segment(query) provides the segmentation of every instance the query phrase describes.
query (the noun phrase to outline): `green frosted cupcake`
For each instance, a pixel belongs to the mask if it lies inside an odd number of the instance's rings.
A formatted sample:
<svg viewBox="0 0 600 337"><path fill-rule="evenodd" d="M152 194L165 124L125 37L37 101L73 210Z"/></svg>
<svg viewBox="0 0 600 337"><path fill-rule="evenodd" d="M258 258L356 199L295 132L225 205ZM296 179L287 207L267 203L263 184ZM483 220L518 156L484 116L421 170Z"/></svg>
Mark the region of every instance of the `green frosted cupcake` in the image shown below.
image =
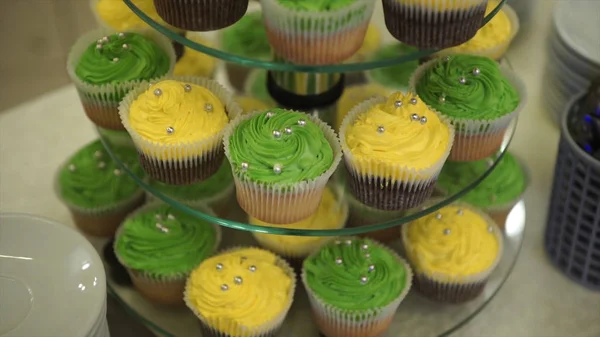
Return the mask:
<svg viewBox="0 0 600 337"><path fill-rule="evenodd" d="M414 60L412 61L404 62L390 67L378 68L367 72L368 78L370 81L392 90L397 91L407 91L409 87L409 81L411 76L418 67L418 60ZM392 43L383 46L376 52L371 59L371 61L375 61L386 60L417 52L419 49L399 43Z"/></svg>
<svg viewBox="0 0 600 337"><path fill-rule="evenodd" d="M128 214L143 203L145 199L144 192L133 179L121 170L119 165L113 161L104 148L99 139L88 144L79 150L60 167L55 178L55 189L58 197L69 209L76 226L88 235L109 237L113 235L121 222ZM143 177L144 173L139 164L137 153L134 149L126 147L113 147L113 151L122 163L126 165L137 177Z"/></svg>
<svg viewBox="0 0 600 337"><path fill-rule="evenodd" d="M504 226L507 217L514 206L521 198L526 189L528 182L528 177L526 169L512 154L507 152L494 169L483 181L461 199L463 201L486 211L500 227ZM474 177L479 177L489 170L493 162L493 158L469 162L447 162L443 168L437 182L437 189L445 195L454 195L463 190L465 186L472 183Z"/></svg>
<svg viewBox="0 0 600 337"><path fill-rule="evenodd" d="M325 186L341 159L341 151L338 139L332 128L317 118L303 113L282 109L272 109L267 111L258 111L238 117L227 126L224 137L225 153L232 167L238 202L245 211L254 218L272 224L287 224L297 222L307 218L316 212Z"/></svg>
<svg viewBox="0 0 600 337"><path fill-rule="evenodd" d="M380 336L387 330L398 307L410 290L412 281L412 272L407 262L390 249L372 240L352 237L331 242L304 260L302 271L302 281L308 294L317 325L323 334L330 337L359 336Z"/></svg>
<svg viewBox="0 0 600 337"><path fill-rule="evenodd" d="M154 302L164 304L183 304L183 293L186 279L190 272L204 260L213 254L219 245L221 236L219 227L165 204L149 204L128 216L118 230L114 245L114 251L120 263L127 268L134 285L143 296ZM210 213L209 209L203 211Z"/></svg>

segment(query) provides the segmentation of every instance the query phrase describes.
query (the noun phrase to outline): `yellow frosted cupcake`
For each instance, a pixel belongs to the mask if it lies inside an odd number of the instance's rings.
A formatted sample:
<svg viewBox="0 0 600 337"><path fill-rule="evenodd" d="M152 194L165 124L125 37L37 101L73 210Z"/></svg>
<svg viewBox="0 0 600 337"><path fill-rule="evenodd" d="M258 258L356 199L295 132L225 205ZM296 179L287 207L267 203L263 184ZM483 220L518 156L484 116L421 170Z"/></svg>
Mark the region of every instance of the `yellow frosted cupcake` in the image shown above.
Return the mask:
<svg viewBox="0 0 600 337"><path fill-rule="evenodd" d="M179 76L196 76L212 78L217 64L216 59L208 55L185 46L183 54L176 64L174 70L174 75ZM187 38L205 46L211 47L211 44L207 41L197 36L187 36Z"/></svg>
<svg viewBox="0 0 600 337"><path fill-rule="evenodd" d="M91 9L95 16L98 23L106 28L110 28L119 31L127 31L131 29L150 28L146 23L127 6L123 0L90 0ZM130 0L134 5L153 20L164 26L166 25L169 29L181 32L181 30L168 25L162 20L158 14L155 6L153 0Z"/></svg>
<svg viewBox="0 0 600 337"><path fill-rule="evenodd" d="M340 135L350 190L357 200L368 206L387 211L410 209L417 206L429 198L433 191L437 177L452 147L454 136L454 129L448 121L430 108L417 96L397 92L386 98L379 97L368 100L354 107L343 121L340 130Z"/></svg>
<svg viewBox="0 0 600 337"><path fill-rule="evenodd" d="M236 248L205 260L192 272L187 281L184 297L186 304L200 320L204 328L216 336L227 337L254 337L271 336L282 324L292 303L296 284L296 275L287 262L271 252L256 248Z"/></svg>
<svg viewBox="0 0 600 337"><path fill-rule="evenodd" d="M463 302L473 299L482 293L488 278L501 259L503 247L503 239L501 231L491 218L481 211L464 203L456 203L441 209L437 212L425 216L402 227L402 237L407 257L413 268L415 276L416 288L426 296L439 301L456 303Z"/></svg>
<svg viewBox="0 0 600 337"><path fill-rule="evenodd" d="M282 225L275 225L266 223L249 216L249 222L254 225L300 229L314 230L323 229L338 229L344 227L348 214L348 208L346 203L338 199L329 186L323 193L321 202L316 213L307 219L292 224ZM332 237L293 236L253 233L254 237L263 247L272 251L285 257L298 258L303 258L307 256Z"/></svg>
<svg viewBox="0 0 600 337"><path fill-rule="evenodd" d="M513 39L519 31L519 21L516 13L509 5L504 5L500 11L484 26L479 30L472 39L460 45L440 51L438 55L463 54L470 54L484 56L497 60L501 59L506 52ZM486 15L496 8L500 2L496 1L490 1L487 6Z"/></svg>
<svg viewBox="0 0 600 337"><path fill-rule="evenodd" d="M242 111L239 105L233 101L231 94L217 82L209 79L197 77L177 77L173 79L161 81L153 84L143 83L124 98L119 107L119 113L124 126L131 136L140 156L141 165L151 177L161 182L176 185L184 185L202 181L213 175L220 167L224 156L222 144L223 131L228 122Z"/></svg>
<svg viewBox="0 0 600 337"><path fill-rule="evenodd" d="M381 85L370 83L369 84L359 85L348 87L345 89L337 104L337 112L335 126L335 130L338 131L344 118L355 106L364 101L374 97L383 97L388 95L390 91Z"/></svg>

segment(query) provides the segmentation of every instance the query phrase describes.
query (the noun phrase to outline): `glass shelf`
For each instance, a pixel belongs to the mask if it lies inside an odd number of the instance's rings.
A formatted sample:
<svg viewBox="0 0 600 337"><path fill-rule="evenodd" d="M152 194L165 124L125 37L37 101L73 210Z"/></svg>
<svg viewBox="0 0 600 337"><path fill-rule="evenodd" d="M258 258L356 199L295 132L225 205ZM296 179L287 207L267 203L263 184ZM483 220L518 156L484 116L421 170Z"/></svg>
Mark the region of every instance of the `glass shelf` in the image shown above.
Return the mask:
<svg viewBox="0 0 600 337"><path fill-rule="evenodd" d="M209 55L227 62L235 63L246 67L255 68L260 68L279 71L290 71L312 73L329 73L356 72L385 67L388 67L405 62L421 59L426 57L438 51L439 50L422 50L408 55L404 55L392 58L374 61L314 66L306 65L299 65L277 61L268 61L250 58L230 53L195 42L160 24L148 16L134 4L132 0L123 0L126 5L137 15L150 26L170 39L199 52ZM485 25L496 15L507 0L501 0L496 8L485 17L483 23ZM381 11L381 5L375 9ZM384 25L382 29L386 29Z"/></svg>
<svg viewBox="0 0 600 337"><path fill-rule="evenodd" d="M391 337L400 334L410 336L448 336L470 321L494 298L510 274L516 262L522 243L526 219L525 204L521 200L512 210L505 224L504 236L505 242L503 255L498 266L492 274L483 293L478 298L463 304L443 304L426 299L413 289L401 304L388 331L383 337ZM117 284L109 272L108 283L109 293L115 297L131 314L159 336L174 337L203 336L200 330L200 324L194 315L185 307L165 307L153 304L144 299L134 288ZM319 337L317 328L313 322L309 303L304 289L300 282L295 295L294 303L284 324L281 336L292 337ZM223 247L242 245L257 245L250 233L225 229L223 235ZM401 252L400 239L388 245L393 249ZM111 267L107 264L107 271Z"/></svg>
<svg viewBox="0 0 600 337"><path fill-rule="evenodd" d="M481 175L472 177L471 181L464 185L461 191L453 195L437 196L430 201L419 207L405 212L401 216L391 220L389 216L383 222L355 227L348 227L339 229L317 230L306 230L276 227L269 227L247 224L246 217L230 218L222 218L209 215L178 202L149 185L145 177L140 177L127 168L111 149L114 143L109 140L106 133L99 131L100 137L107 151L116 162L144 189L153 196L167 203L180 210L221 226L243 231L282 235L305 236L345 236L361 234L393 228L421 217L437 210L460 198L475 187L492 172L506 151L514 134L518 119L513 119L506 132L503 143L499 151L490 157L490 165L487 171ZM341 188L341 196L346 199L350 192L345 191L345 185L340 184ZM343 176L339 168L333 179ZM344 166L343 161L339 167Z"/></svg>

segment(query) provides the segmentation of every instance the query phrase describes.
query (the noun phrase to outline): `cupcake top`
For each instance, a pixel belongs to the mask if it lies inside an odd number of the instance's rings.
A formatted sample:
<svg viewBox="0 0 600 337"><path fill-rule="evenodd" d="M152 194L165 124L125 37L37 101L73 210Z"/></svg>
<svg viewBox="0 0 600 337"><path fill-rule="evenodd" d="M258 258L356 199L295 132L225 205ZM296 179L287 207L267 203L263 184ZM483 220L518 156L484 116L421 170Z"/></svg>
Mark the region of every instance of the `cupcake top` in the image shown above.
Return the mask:
<svg viewBox="0 0 600 337"><path fill-rule="evenodd" d="M173 74L179 76L187 76L185 75L204 77L211 77L216 66L216 62L215 58L203 53L194 50L184 45L185 50L182 57L176 62ZM206 46L210 46L210 43L196 36L192 37L188 37L188 39Z"/></svg>
<svg viewBox="0 0 600 337"><path fill-rule="evenodd" d="M418 97L401 93L394 93L383 103L373 105L368 111L358 114L354 120L349 122L344 135L347 147L355 160L363 161L367 164L374 161L386 165L394 165L401 164L419 170L428 168L442 159L448 152L452 134L449 126L440 119L436 113L428 108L426 104Z"/></svg>
<svg viewBox="0 0 600 337"><path fill-rule="evenodd" d="M344 310L365 310L383 307L397 299L410 284L412 274L396 255L389 250L369 239L351 238L353 239L338 240L331 242L306 259L303 264L303 279L314 295L326 303Z"/></svg>
<svg viewBox="0 0 600 337"><path fill-rule="evenodd" d="M496 227L480 214L467 207L453 205L442 208L437 212L420 218L406 225L403 229L403 238L407 254L415 270L430 275L465 276L475 275L487 271L493 267L497 259L500 248L499 236L494 233Z"/></svg>
<svg viewBox="0 0 600 337"><path fill-rule="evenodd" d="M121 263L128 268L147 274L153 277L181 277L186 275L202 261L212 254L218 245L219 236L215 227L211 224L165 204L158 204L141 210L128 217L123 223L117 233L115 244L115 252Z"/></svg>
<svg viewBox="0 0 600 337"><path fill-rule="evenodd" d="M91 210L117 206L121 202L132 198L141 191L136 182L127 175L111 158L104 148L100 140L96 140L77 151L60 170L58 174L58 191L61 198L70 205L80 208ZM116 147L112 149L120 160L124 164L139 177L145 175L139 164L137 153L134 149L125 147Z"/></svg>
<svg viewBox="0 0 600 337"><path fill-rule="evenodd" d="M241 107L245 115L254 111L260 111L267 110L270 106L264 102L258 99L252 97L246 96L239 96L235 98L237 99L236 100Z"/></svg>
<svg viewBox="0 0 600 337"><path fill-rule="evenodd" d="M303 11L320 12L331 11L341 9L354 3L358 0L324 0L320 1L308 0L277 0L281 5L298 11Z"/></svg>
<svg viewBox="0 0 600 337"><path fill-rule="evenodd" d="M224 105L213 92L204 87L198 85L171 80L166 80L154 84L131 103L129 111L129 122L132 128L136 130L143 139L162 144L177 144L199 142L210 138L216 135L228 124L229 120Z"/></svg>
<svg viewBox="0 0 600 337"><path fill-rule="evenodd" d="M229 158L235 174L260 183L290 185L303 181L312 180L326 172L332 165L334 161L334 155L332 147L328 141L321 126L311 120L306 114L277 108L255 114L237 125L229 139Z"/></svg>
<svg viewBox="0 0 600 337"><path fill-rule="evenodd" d="M95 85L108 84L117 84L129 81L140 80L149 80L166 75L170 68L170 59L168 54L155 42L139 34L131 32L127 33L119 33L101 37L89 45L77 62L75 73L78 78L84 82Z"/></svg>
<svg viewBox="0 0 600 337"><path fill-rule="evenodd" d="M489 175L478 185L461 199L466 202L477 207L486 208L505 205L514 201L524 193L527 184L525 172L515 157L511 154L507 152ZM487 171L494 162L490 159L467 162L449 162L445 164L437 180L438 187L450 195L453 195L460 192L469 184L473 182L474 177L479 177Z"/></svg>
<svg viewBox="0 0 600 337"><path fill-rule="evenodd" d="M393 66L374 69L369 72L371 80L386 87L400 90L408 89L410 76L412 75L419 65L418 60L413 60L411 61L403 62ZM374 54L373 59L374 61L381 60L386 60L417 52L419 49L400 43L393 43L385 45Z"/></svg>
<svg viewBox="0 0 600 337"><path fill-rule="evenodd" d="M264 26L261 12L253 12L246 15L237 22L223 31L221 41L223 50L231 54L246 56L254 58L265 59L269 58L271 54L271 47L268 41L265 27Z"/></svg>
<svg viewBox="0 0 600 337"><path fill-rule="evenodd" d="M138 16L121 0L98 0L95 6L96 13L101 20L113 29L123 31L135 28L148 27L146 23ZM133 3L144 13L154 20L162 24L163 22L156 10L153 0L132 0Z"/></svg>
<svg viewBox="0 0 600 337"><path fill-rule="evenodd" d="M490 120L499 118L515 110L520 102L520 98L517 92L501 72L498 63L486 57L471 55L464 55L458 54L438 59L426 64L422 74L414 85L417 93L427 104L443 114L455 119L472 120Z"/></svg>
<svg viewBox="0 0 600 337"><path fill-rule="evenodd" d="M336 128L338 131L344 118L350 111L353 107L362 102L373 97L382 96L387 96L389 90L377 84L369 83L368 84L346 87L342 95L338 101L337 106Z"/></svg>
<svg viewBox="0 0 600 337"><path fill-rule="evenodd" d="M188 185L173 185L165 184L155 180L150 181L150 186L161 192L178 200L187 201L195 201L209 198L221 192L233 183L233 181L230 164L226 161L224 161L219 170L209 178L199 183Z"/></svg>
<svg viewBox="0 0 600 337"><path fill-rule="evenodd" d="M258 329L264 324L274 320L283 312L288 309L293 299L293 291L295 287L295 276L292 270L278 257L272 253L258 248L242 248L223 253L212 257L202 262L190 275L186 287L186 302L190 308L204 320L208 322L218 321L218 330L227 335L236 336L235 332L245 328L251 332Z"/></svg>

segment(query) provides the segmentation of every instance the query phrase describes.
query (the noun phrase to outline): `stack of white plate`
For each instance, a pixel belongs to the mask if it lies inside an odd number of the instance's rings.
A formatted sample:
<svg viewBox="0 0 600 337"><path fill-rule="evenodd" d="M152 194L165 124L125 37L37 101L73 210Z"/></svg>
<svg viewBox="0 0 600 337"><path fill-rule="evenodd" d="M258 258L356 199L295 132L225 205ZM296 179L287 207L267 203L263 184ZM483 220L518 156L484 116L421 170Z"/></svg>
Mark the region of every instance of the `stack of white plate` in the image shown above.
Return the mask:
<svg viewBox="0 0 600 337"><path fill-rule="evenodd" d="M563 0L557 2L553 15L553 27L549 40L549 58L544 80L545 87L544 98L554 119L558 122L569 100L575 96L588 89L591 80L600 76L600 0L581 0L575 1Z"/></svg>
<svg viewBox="0 0 600 337"><path fill-rule="evenodd" d="M106 276L101 260L93 246L81 235L73 229L49 220L27 214L0 214L0 336L5 337L46 337L50 336L73 337L110 337L106 318Z"/></svg>

